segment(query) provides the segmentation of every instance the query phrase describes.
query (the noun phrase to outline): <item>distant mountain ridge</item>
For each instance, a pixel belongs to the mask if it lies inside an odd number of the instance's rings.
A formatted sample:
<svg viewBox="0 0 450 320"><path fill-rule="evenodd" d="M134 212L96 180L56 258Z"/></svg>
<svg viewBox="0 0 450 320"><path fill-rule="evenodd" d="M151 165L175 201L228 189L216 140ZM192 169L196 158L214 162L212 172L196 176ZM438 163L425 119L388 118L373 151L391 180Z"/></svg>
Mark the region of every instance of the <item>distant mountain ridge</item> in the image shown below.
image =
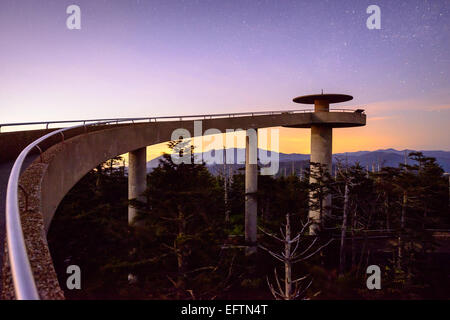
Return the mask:
<svg viewBox="0 0 450 320"><path fill-rule="evenodd" d="M421 151L426 157L434 157L444 170L446 172L450 172L450 151L432 150L412 150L408 149L404 150L398 150L391 148L387 149L381 149L373 151L362 151L342 153L337 153L333 154L333 163L335 163L338 159L344 163L353 164L358 163L362 166L372 168L372 165L383 167L384 166L390 166L397 167L400 163L404 163L405 157L405 151L407 156L411 152ZM294 168L305 167L310 158L310 154L286 153L279 153L280 169L286 168L291 171L291 167L294 166ZM158 166L161 156L148 162L147 167L149 171ZM225 151L234 153L234 159L236 159L239 152L241 155L241 161L242 159L242 154L245 154L245 149L240 149L232 148ZM276 152L267 151L270 156L276 156ZM238 162L237 167L242 166L245 162ZM217 167L223 165L213 165L209 167ZM411 160L407 160L411 165ZM210 168L213 169L220 169L218 168Z"/></svg>

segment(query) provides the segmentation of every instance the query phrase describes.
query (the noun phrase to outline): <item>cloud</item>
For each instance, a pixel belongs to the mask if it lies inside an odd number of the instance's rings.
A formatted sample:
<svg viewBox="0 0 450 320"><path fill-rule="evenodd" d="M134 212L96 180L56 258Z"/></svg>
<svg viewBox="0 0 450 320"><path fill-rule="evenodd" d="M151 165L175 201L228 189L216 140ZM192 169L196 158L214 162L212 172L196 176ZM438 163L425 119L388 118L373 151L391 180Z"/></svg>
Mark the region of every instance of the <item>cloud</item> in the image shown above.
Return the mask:
<svg viewBox="0 0 450 320"><path fill-rule="evenodd" d="M378 121L383 120L394 119L398 117L394 116L380 116L378 117L370 117L369 116L368 121Z"/></svg>
<svg viewBox="0 0 450 320"><path fill-rule="evenodd" d="M415 100L393 100L389 101L380 101L366 104L364 107L367 113L374 115L381 115L386 112L409 111L421 111L419 110L428 111L435 111L446 110L450 109L450 105L446 104L442 105L436 104L431 104L431 107L429 101Z"/></svg>
<svg viewBox="0 0 450 320"><path fill-rule="evenodd" d="M448 110L450 109L450 105L441 105L437 106L434 106L429 108L428 111L437 111Z"/></svg>

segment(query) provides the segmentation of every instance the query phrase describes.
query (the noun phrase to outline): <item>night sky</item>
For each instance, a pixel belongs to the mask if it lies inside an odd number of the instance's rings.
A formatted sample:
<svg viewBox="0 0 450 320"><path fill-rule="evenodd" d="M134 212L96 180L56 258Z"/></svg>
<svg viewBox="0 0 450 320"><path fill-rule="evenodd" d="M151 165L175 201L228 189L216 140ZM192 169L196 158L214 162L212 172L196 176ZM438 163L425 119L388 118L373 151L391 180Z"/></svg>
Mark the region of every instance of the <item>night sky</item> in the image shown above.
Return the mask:
<svg viewBox="0 0 450 320"><path fill-rule="evenodd" d="M352 94L355 100L334 107L363 107L368 113L367 127L335 130L333 152L398 148L450 150L450 29L450 1L377 1L285 1L192 1L126 1L0 0L0 123L31 121L110 117L132 117L293 109L311 106L293 104L292 98L299 95L324 92ZM282 129L280 147L283 152L309 152L309 131L300 129ZM81 7L81 30L67 30L66 25L66 9L71 3ZM366 8L373 3L381 8L381 30L368 30Z"/></svg>

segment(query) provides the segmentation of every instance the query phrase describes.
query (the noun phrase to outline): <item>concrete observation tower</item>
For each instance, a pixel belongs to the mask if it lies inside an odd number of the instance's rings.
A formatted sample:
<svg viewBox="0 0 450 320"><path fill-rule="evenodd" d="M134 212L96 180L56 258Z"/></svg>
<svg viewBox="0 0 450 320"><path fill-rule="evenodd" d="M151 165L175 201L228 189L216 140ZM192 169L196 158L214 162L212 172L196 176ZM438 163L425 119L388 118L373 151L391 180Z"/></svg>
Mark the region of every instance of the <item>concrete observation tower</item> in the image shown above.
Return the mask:
<svg viewBox="0 0 450 320"><path fill-rule="evenodd" d="M332 140L333 128L339 128L361 126L365 126L365 116L362 109L358 109L352 112L343 112L349 110L337 109L330 111L329 107L331 103L339 103L352 100L353 96L342 94L321 94L300 96L293 99L294 102L305 104L314 104L314 111L311 115L311 120L307 125L291 126L299 128L311 128L311 157L310 161L322 164L331 174L332 166ZM310 209L309 213L309 217L313 222L310 228L310 234L314 234L319 230L323 218L320 214L320 210L316 209ZM322 214L326 216L330 213L331 201L331 196L327 196L323 201L322 205L323 207ZM310 182L315 182L312 178Z"/></svg>

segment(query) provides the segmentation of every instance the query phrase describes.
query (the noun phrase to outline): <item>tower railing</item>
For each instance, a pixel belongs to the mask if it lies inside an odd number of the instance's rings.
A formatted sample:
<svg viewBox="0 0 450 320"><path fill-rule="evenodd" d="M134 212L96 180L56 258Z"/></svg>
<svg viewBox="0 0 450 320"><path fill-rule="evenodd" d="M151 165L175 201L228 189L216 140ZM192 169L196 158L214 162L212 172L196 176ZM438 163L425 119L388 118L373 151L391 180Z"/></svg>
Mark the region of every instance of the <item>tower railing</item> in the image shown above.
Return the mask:
<svg viewBox="0 0 450 320"><path fill-rule="evenodd" d="M64 132L82 127L104 125L113 125L117 124L168 121L172 121L177 119L181 121L186 120L226 118L262 115L275 115L314 112L314 110L308 109L300 110L269 111L257 112L248 112L223 114L175 116L128 118L103 119L75 120L19 123L0 124L0 128L3 127L37 125L45 125L46 129L50 129L48 125L55 124L65 124L82 123L80 124L58 129L46 134L28 145L18 156L12 168L8 181L6 197L6 223L7 243L10 266L16 299L25 300L39 300L39 296L27 252L21 223L18 191L20 187L19 180L24 161L33 149L37 149L42 153L39 144L52 137L60 135L64 142ZM355 110L349 109L331 109L330 112L355 112Z"/></svg>

